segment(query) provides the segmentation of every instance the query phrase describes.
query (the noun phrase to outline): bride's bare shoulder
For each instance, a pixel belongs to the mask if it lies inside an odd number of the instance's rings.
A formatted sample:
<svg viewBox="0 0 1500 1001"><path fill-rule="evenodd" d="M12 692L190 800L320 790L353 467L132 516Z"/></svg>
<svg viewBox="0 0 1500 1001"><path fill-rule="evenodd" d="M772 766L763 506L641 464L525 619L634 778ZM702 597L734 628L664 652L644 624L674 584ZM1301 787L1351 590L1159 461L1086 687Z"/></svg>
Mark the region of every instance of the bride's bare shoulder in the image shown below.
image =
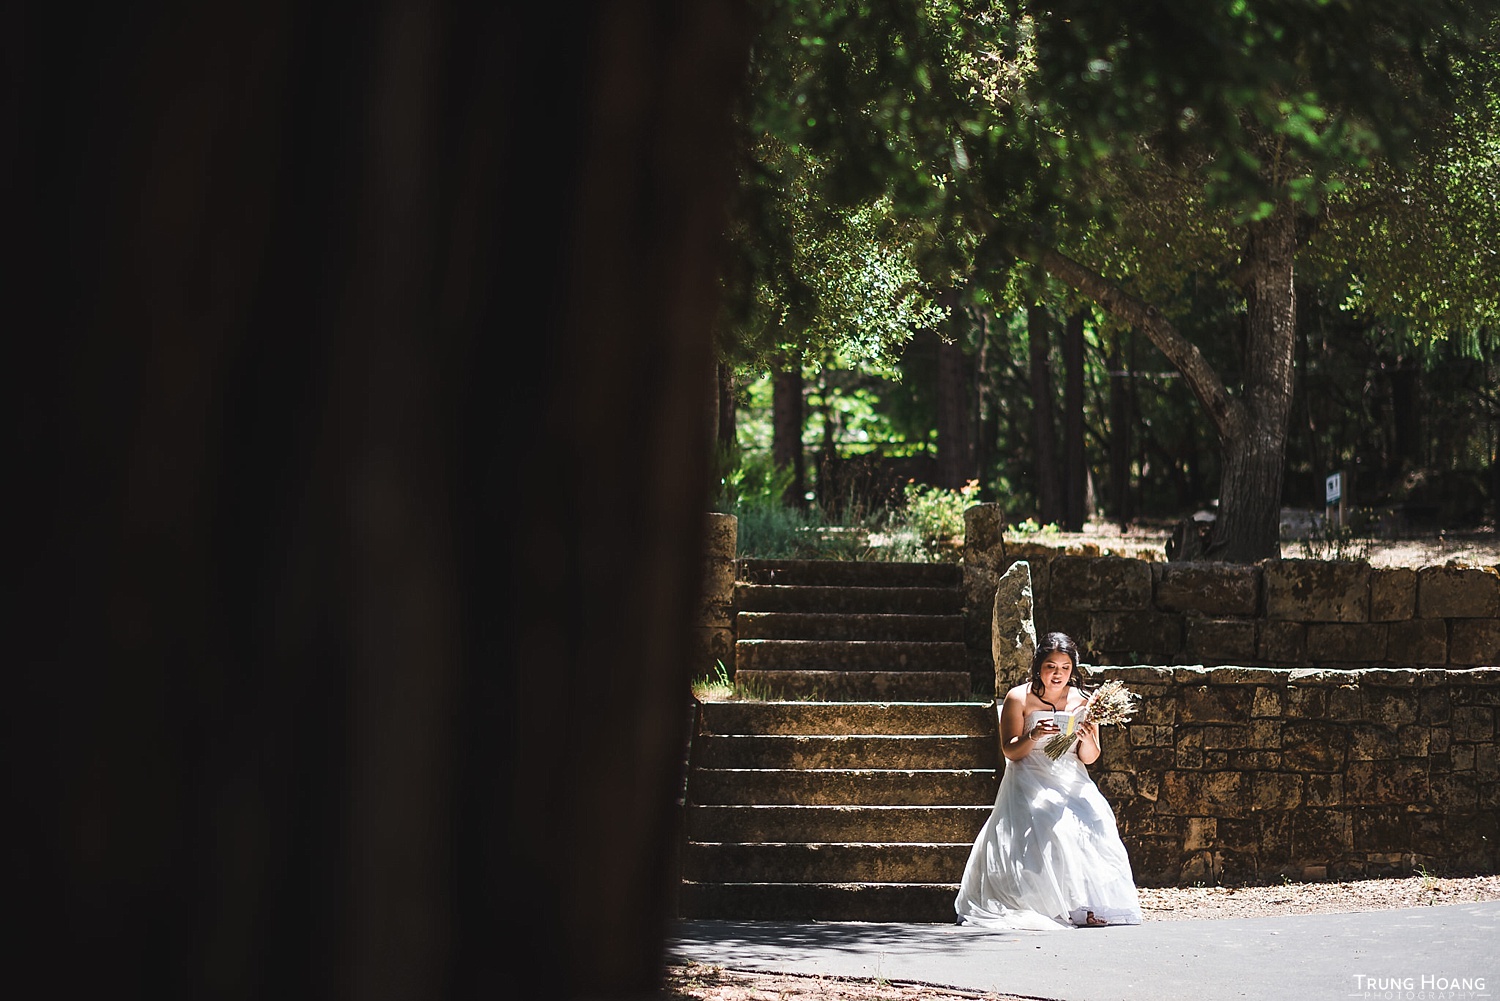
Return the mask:
<svg viewBox="0 0 1500 1001"><path fill-rule="evenodd" d="M1029 692L1030 686L1026 682L1015 686L1007 691L1005 698L1005 702L1014 702L1025 706Z"/></svg>

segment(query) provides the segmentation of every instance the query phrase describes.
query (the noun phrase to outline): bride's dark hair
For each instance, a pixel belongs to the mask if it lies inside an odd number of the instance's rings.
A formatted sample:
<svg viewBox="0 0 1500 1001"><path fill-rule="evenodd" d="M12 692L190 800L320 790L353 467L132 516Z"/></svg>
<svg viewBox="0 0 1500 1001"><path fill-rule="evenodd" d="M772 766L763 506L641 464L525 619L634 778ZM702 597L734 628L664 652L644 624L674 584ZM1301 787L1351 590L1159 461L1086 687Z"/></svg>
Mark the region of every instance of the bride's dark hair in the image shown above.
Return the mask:
<svg viewBox="0 0 1500 1001"><path fill-rule="evenodd" d="M1049 632L1038 642L1031 666L1030 677L1031 692L1040 697L1044 688L1041 678L1041 667L1046 658L1054 652L1062 652L1069 657L1072 667L1068 684L1083 691L1087 680L1087 672L1079 662L1079 654L1077 646L1067 634L1060 632Z"/></svg>

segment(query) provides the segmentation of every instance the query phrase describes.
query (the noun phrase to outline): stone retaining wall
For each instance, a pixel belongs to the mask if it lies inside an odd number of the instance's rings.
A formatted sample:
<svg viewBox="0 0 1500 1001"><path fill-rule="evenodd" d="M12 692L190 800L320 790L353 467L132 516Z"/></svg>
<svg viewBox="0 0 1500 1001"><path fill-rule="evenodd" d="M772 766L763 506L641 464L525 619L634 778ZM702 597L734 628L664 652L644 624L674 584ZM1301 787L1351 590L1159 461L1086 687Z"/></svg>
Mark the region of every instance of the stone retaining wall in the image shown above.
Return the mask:
<svg viewBox="0 0 1500 1001"><path fill-rule="evenodd" d="M1270 560L1255 564L1155 562L1120 557L1060 556L1035 547L1006 546L998 508L979 504L966 514L965 576L969 622L967 639L976 683L989 675L991 601L999 576L1020 559L1030 564L1037 633L1060 630L1072 635L1089 662L1103 664L1182 664L1344 668L1387 667L1465 668L1500 665L1500 571L1495 567L1378 568L1356 561Z"/></svg>
<svg viewBox="0 0 1500 1001"><path fill-rule="evenodd" d="M1103 729L1103 755L1089 770L1113 806L1141 885L1264 882L1283 876L1308 879L1409 875L1419 867L1438 874L1500 872L1500 762L1497 758L1497 719L1500 715L1500 668L1325 670L1229 667L1100 666L1092 669L1094 683L1117 678L1142 697L1132 723Z"/></svg>
<svg viewBox="0 0 1500 1001"><path fill-rule="evenodd" d="M698 618L694 670L695 676L711 676L721 661L729 675L733 675L735 664L734 603L734 589L736 574L737 518L730 514L709 512L705 548L703 589Z"/></svg>

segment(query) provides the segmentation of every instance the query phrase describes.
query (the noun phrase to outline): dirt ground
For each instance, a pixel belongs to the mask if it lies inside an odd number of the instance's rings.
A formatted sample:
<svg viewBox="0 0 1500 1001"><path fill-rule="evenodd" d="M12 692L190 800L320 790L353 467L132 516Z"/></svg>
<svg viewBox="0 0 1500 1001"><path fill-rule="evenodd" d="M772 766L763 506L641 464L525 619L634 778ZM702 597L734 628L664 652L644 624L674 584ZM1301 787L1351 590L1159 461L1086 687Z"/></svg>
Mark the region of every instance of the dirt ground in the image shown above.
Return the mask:
<svg viewBox="0 0 1500 1001"><path fill-rule="evenodd" d="M1142 910L1146 921L1181 921L1314 913L1343 913L1500 899L1500 875L1446 878L1420 875L1405 878L1294 884L1238 888L1216 887L1140 888ZM932 985L876 980L758 973L698 964L668 966L666 998L680 1001L1026 1001L1017 996L956 990ZM1402 539L1355 540L1356 555L1374 566L1415 568L1450 565L1493 567L1500 563L1500 537L1491 529ZM1135 529L1124 533L1109 525L1089 525L1084 532L1027 537L1023 539L1079 555L1116 555L1164 561L1166 529ZM1300 541L1283 542L1282 558L1328 558L1309 551ZM1007 534L1007 542L1024 540Z"/></svg>
<svg viewBox="0 0 1500 1001"><path fill-rule="evenodd" d="M1461 531L1452 531L1405 538L1376 538L1354 539L1345 544L1342 555L1367 560L1372 566L1416 568L1447 565L1451 561L1470 566L1493 566L1500 563L1500 536L1492 527ZM1116 555L1159 561L1165 561L1165 546L1169 533L1166 527L1142 526L1123 531L1117 526L1107 523L1089 523L1078 533L1054 533L1022 535L1007 531L1005 539L1008 545L1040 544L1072 555ZM1330 558L1334 555L1328 546L1296 539L1282 541L1281 554L1283 559Z"/></svg>
<svg viewBox="0 0 1500 1001"><path fill-rule="evenodd" d="M1420 875L1397 879L1374 879L1349 882L1299 883L1237 888L1215 887L1143 888L1139 892L1145 921L1180 921L1318 913L1343 913L1500 900L1500 875L1446 878ZM975 1001L1025 1001L1013 995L965 991L917 983L737 971L701 964L668 966L666 997L678 1001Z"/></svg>

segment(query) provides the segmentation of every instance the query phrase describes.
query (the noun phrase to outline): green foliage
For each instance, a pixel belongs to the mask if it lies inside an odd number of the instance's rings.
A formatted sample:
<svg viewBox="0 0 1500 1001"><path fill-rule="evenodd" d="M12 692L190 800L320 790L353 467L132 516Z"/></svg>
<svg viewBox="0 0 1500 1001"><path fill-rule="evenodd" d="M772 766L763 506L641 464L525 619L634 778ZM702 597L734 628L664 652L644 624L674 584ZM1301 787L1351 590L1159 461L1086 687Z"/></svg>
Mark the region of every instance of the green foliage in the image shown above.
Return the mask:
<svg viewBox="0 0 1500 1001"><path fill-rule="evenodd" d="M786 492L792 481L791 471L772 468L767 453L744 453L748 460L724 476L724 489L716 509L737 517L737 556L741 558L785 559L871 559L869 539L872 525L880 523L881 516L867 514L855 503L843 503L834 516L815 505L806 508L786 502Z"/></svg>
<svg viewBox="0 0 1500 1001"><path fill-rule="evenodd" d="M788 468L777 468L772 461L769 449L736 449L720 453L717 460L720 469L719 494L714 504L714 510L734 515L737 520L737 555L764 558L802 558L810 554L809 531L817 526L817 521L799 506L789 505L787 495L793 481L793 472Z"/></svg>
<svg viewBox="0 0 1500 1001"><path fill-rule="evenodd" d="M982 350L996 405L985 415L984 486L1013 512L1025 511L1036 489L1034 430L1029 426L1025 331L1009 313L1038 299L1068 313L1078 298L1058 295L1037 268L1011 259L1015 236L1065 252L1169 318L1234 398L1255 347L1243 341L1246 225L1275 211L1296 210L1304 243L1297 259L1298 301L1341 305L1351 336L1385 340L1383 356L1334 373L1353 342L1334 339L1297 359L1298 378L1329 376L1306 390L1291 457L1297 482L1314 486L1333 463L1382 452L1391 477L1408 455L1377 438L1400 439L1387 416L1330 414L1332 376L1357 408L1374 408L1381 397L1359 388L1410 362L1404 343L1454 336L1486 374L1500 325L1500 213L1500 103L1495 50L1469 12L1493 19L1493 5L1370 0L1357 4L1275 0L1218 0L1190 6L966 0L759 0L761 20L741 123L746 149L732 235L740 252L729 282L741 358L803 359L820 370L808 433L842 449L884 442L927 445L932 424L923 326ZM1128 476L1142 509L1181 511L1215 498L1217 437L1188 385L1141 332L1094 314L1085 394L1094 460L1115 436L1131 436ZM1493 430L1470 419L1450 440L1493 463ZM1114 428L1106 406L1111 386L1124 387L1131 427ZM873 360L894 367L899 356L904 378L853 372ZM1463 390L1424 408L1476 410ZM904 528L883 551L923 549Z"/></svg>
<svg viewBox="0 0 1500 1001"><path fill-rule="evenodd" d="M905 488L902 503L889 507L869 507L852 495L830 511L814 504L806 509L783 502L784 490L790 479L786 473L768 469L764 459L750 459L724 476L724 489L716 509L737 516L737 557L772 559L827 559L931 562L958 559L956 544L964 533L964 511L975 502L979 487L976 480L956 491L910 483Z"/></svg>
<svg viewBox="0 0 1500 1001"><path fill-rule="evenodd" d="M1343 170L1366 166L1376 152L1396 161L1406 157L1435 116L1451 103L1458 82L1454 57L1472 46L1479 27L1469 5L1451 0L1414 4L1401 0L1363 0L1359 3L1308 3L1303 0L1220 0L1172 9L1156 5L1104 5L1077 0L1054 0L1038 19L1035 91L1047 96L1041 112L1068 124L1070 158L1084 170L1118 153L1121 136L1137 136L1172 162L1190 150L1206 154L1204 173L1211 201L1233 205L1242 220L1268 213L1270 204L1288 200L1315 210L1319 199L1337 187Z"/></svg>
<svg viewBox="0 0 1500 1001"><path fill-rule="evenodd" d="M747 509L781 508L794 479L791 469L779 468L772 462L769 449L736 449L720 452L716 458L716 465L720 471L719 494L713 507L719 512L738 514Z"/></svg>
<svg viewBox="0 0 1500 1001"><path fill-rule="evenodd" d="M1031 518L1027 518L1017 524L1006 526L1006 534L1012 534L1023 537L1041 536L1045 537L1060 534L1060 527L1055 521L1042 526Z"/></svg>
<svg viewBox="0 0 1500 1001"><path fill-rule="evenodd" d="M1360 537L1355 524L1332 525L1320 519L1313 523L1307 537L1300 544L1302 558L1313 560L1338 561L1368 561L1372 540Z"/></svg>
<svg viewBox="0 0 1500 1001"><path fill-rule="evenodd" d="M946 312L934 302L933 281L920 264L928 237L922 225L896 217L888 195L857 205L840 205L827 198L824 181L828 165L807 150L763 136L752 144L730 233L734 257L726 278L727 319L737 336L737 357L765 364L768 360L837 354L850 361L890 363L913 332L940 323Z"/></svg>
<svg viewBox="0 0 1500 1001"><path fill-rule="evenodd" d="M962 558L958 544L963 539L965 510L975 503L979 490L978 481L971 481L962 488L955 490L908 482L903 489L902 501L887 512L882 530L874 536L881 558L896 561L919 562L953 562Z"/></svg>
<svg viewBox="0 0 1500 1001"><path fill-rule="evenodd" d="M737 556L743 558L787 559L794 558L815 558L819 551L815 530L822 526L819 519L796 507L787 506L779 500L756 499L734 506L728 511L737 517Z"/></svg>
<svg viewBox="0 0 1500 1001"><path fill-rule="evenodd" d="M900 516L905 526L919 537L933 545L941 545L962 537L964 530L964 512L974 504L979 488L978 480L971 480L962 488L954 490L908 482L904 490L905 504Z"/></svg>

